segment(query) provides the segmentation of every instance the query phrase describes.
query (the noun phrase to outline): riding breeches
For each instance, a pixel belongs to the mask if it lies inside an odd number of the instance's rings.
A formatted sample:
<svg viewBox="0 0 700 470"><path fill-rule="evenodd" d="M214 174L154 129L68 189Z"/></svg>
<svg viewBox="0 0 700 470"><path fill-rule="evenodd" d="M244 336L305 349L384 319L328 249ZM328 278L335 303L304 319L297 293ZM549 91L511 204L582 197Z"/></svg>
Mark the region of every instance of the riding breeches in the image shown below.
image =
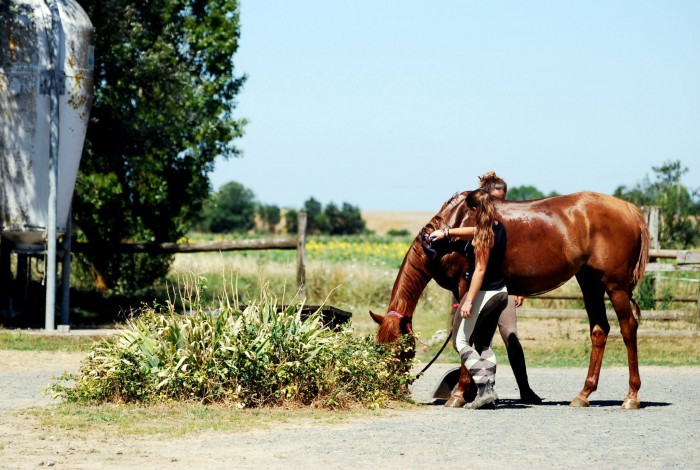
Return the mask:
<svg viewBox="0 0 700 470"><path fill-rule="evenodd" d="M498 291L480 291L474 300L470 317L464 319L456 314L455 325L454 346L472 376L475 383L494 382L496 369L496 358L491 347L491 342L501 314L508 302L508 295L505 287ZM467 297L462 298L462 304Z"/></svg>
<svg viewBox="0 0 700 470"><path fill-rule="evenodd" d="M498 329L500 334L507 348L508 344L508 339L512 333L517 336L517 322L516 317L515 296L509 295L508 298L508 302L506 307L501 314L498 323Z"/></svg>

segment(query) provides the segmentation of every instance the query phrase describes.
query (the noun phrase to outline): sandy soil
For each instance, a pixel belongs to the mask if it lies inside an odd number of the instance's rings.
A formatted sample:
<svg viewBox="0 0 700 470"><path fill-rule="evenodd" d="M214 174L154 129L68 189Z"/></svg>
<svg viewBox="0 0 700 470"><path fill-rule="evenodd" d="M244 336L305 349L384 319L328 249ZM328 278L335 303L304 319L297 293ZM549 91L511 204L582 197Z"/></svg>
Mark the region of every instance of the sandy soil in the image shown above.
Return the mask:
<svg viewBox="0 0 700 470"><path fill-rule="evenodd" d="M437 212L423 212L419 211L413 212L372 211L371 211L362 211L362 216L366 223L368 229L373 231L379 235L384 235L390 230L400 230L405 229L412 235L416 234Z"/></svg>

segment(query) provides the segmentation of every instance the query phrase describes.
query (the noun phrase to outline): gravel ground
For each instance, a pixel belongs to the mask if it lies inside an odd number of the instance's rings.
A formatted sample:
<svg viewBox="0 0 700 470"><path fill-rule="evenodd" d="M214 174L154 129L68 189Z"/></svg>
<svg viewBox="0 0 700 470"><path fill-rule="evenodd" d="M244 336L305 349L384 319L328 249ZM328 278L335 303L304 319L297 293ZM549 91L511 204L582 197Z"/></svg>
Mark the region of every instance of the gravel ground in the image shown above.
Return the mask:
<svg viewBox="0 0 700 470"><path fill-rule="evenodd" d="M79 441L70 441L37 428L20 413L23 408L51 403L41 392L52 377L66 370L77 371L80 359L78 354L0 352L0 469L47 467L68 469L107 468L131 469L170 468L264 468L269 469L310 468L463 468L467 466L506 468L700 468L700 368L686 367L674 368L642 367L641 411L620 410L619 406L627 391L627 370L623 368L603 368L599 389L592 396L590 409L576 409L566 406L582 387L587 370L580 368L530 369L531 386L547 400L541 406L522 406L517 402L518 392L510 369L504 366L498 371L496 388L501 400L497 410L446 409L431 399L432 390L450 365L436 364L413 387L413 398L424 405L420 410L393 410L380 417L353 419L337 425L281 424L277 428L238 433L206 433L179 439L160 440L150 437L119 436L96 438L88 436Z"/></svg>

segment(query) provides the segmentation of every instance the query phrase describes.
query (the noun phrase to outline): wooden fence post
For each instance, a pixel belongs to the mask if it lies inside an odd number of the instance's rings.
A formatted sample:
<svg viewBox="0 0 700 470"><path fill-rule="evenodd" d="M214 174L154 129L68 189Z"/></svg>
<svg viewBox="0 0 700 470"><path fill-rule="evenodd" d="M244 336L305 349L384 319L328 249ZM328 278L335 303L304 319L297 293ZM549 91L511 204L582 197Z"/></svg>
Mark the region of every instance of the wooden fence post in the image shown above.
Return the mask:
<svg viewBox="0 0 700 470"><path fill-rule="evenodd" d="M643 211L649 232L650 240L650 249L655 250L660 250L659 235L659 206L644 206ZM657 271L654 277L654 297L656 297L661 281L661 273Z"/></svg>
<svg viewBox="0 0 700 470"><path fill-rule="evenodd" d="M297 251L297 286L301 300L306 300L306 278L305 271L306 255L305 251L307 220L307 211L300 211L298 214L298 228Z"/></svg>
<svg viewBox="0 0 700 470"><path fill-rule="evenodd" d="M644 206L643 211L647 224L649 230L650 240L650 249L660 249L659 238L659 206Z"/></svg>

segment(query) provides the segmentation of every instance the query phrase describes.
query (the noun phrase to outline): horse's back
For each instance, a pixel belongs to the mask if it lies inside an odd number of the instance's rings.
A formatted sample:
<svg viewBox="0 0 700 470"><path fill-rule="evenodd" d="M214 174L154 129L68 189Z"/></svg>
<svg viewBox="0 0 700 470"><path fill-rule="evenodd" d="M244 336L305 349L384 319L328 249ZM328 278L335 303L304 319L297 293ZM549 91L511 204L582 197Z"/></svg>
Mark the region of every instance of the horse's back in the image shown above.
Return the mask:
<svg viewBox="0 0 700 470"><path fill-rule="evenodd" d="M505 270L515 290L528 293L540 293L556 288L568 280L584 266L588 266L608 277L626 279L634 271L638 277L640 253L645 250L644 240L648 238L644 221L639 209L627 202L605 194L590 192L583 192L574 194L527 201L504 201L498 204L498 210L508 234L508 250Z"/></svg>

